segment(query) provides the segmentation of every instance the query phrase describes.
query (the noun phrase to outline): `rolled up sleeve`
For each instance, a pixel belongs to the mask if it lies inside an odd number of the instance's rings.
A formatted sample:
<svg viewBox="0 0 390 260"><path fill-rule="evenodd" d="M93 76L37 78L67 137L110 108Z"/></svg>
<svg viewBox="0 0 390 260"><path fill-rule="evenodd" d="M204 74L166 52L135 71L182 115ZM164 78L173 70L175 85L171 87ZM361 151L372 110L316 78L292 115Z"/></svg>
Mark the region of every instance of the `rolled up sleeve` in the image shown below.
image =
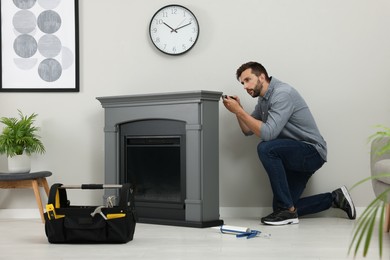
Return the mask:
<svg viewBox="0 0 390 260"><path fill-rule="evenodd" d="M281 92L275 93L273 100L269 107L267 121L262 123L260 130L260 138L265 141L276 139L279 135L287 123L294 110L292 97L289 92Z"/></svg>

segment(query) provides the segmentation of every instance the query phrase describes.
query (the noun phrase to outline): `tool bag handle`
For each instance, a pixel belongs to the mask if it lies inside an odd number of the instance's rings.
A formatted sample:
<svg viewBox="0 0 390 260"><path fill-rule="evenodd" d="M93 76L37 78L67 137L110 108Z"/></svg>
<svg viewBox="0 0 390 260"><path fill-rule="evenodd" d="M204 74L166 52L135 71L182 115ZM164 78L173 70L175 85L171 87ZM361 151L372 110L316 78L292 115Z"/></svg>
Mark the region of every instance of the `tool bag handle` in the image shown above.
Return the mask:
<svg viewBox="0 0 390 260"><path fill-rule="evenodd" d="M131 186L129 183L121 184L123 185L99 184L92 184L70 185L64 185L60 183L56 183L51 186L48 199L48 204L54 204L55 208L66 207L71 204L67 198L66 189L111 189L113 188L120 189L120 197L119 206L123 208L128 207L127 203L130 202L130 208L134 210L134 198Z"/></svg>
<svg viewBox="0 0 390 260"><path fill-rule="evenodd" d="M58 189L64 184L58 183L56 183L52 185L49 192L48 200L48 204L50 204L54 205L55 208L66 207L70 204L67 198L66 190L64 189Z"/></svg>
<svg viewBox="0 0 390 260"><path fill-rule="evenodd" d="M59 188L68 189L108 189L113 188L111 189L122 188L123 186L124 185L109 184L82 184L80 185L63 185ZM127 184L123 184L125 185Z"/></svg>

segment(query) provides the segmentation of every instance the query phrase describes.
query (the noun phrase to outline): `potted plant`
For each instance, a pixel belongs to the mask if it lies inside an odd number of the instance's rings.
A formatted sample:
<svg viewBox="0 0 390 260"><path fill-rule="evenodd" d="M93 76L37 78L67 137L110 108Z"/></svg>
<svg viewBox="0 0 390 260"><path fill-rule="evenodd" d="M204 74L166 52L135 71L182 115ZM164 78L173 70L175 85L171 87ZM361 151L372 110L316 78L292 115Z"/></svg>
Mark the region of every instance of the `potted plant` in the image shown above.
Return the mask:
<svg viewBox="0 0 390 260"><path fill-rule="evenodd" d="M384 221L386 203L388 203L387 198L390 192L390 188L386 189L370 203L359 218L354 233L353 238L350 244L349 252L354 251L354 256L356 256L358 251L361 246L363 247L363 256L366 257L368 252L372 236L373 235L376 222L378 222L378 232L379 254L382 258L383 245ZM390 128L382 126L377 126L382 129L371 136L370 135L369 141L373 141L374 139L381 138L390 137ZM384 172L375 176L371 176L360 181L351 188L353 188L365 182L385 177L390 177L390 172ZM390 152L390 142L385 141L383 145L376 150L376 155L382 155Z"/></svg>
<svg viewBox="0 0 390 260"><path fill-rule="evenodd" d="M35 119L38 115L34 113L29 116L25 115L19 110L19 118L11 117L1 117L0 122L5 125L0 136L0 154L6 154L8 158L8 168L10 172L29 172L31 167L30 159L30 155L34 153L38 153L42 154L45 153L45 148L38 135L37 136L38 127L34 126Z"/></svg>

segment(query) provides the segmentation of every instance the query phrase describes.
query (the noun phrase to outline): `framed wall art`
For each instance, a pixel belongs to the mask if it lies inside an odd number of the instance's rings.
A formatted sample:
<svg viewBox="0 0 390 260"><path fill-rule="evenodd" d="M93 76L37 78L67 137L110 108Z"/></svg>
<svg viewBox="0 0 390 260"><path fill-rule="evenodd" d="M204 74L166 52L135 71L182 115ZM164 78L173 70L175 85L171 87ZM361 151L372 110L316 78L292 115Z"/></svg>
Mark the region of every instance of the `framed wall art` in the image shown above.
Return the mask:
<svg viewBox="0 0 390 260"><path fill-rule="evenodd" d="M0 54L1 62L1 79L0 92L79 92L79 86L78 14L78 0L0 0L1 16L1 50Z"/></svg>

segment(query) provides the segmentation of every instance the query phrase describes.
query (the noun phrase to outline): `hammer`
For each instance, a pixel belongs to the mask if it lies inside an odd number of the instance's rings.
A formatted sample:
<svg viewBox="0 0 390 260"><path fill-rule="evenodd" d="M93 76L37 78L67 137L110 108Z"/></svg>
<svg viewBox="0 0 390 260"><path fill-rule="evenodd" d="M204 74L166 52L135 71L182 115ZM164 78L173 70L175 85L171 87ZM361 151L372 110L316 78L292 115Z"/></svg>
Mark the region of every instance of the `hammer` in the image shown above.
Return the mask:
<svg viewBox="0 0 390 260"><path fill-rule="evenodd" d="M102 209L103 207L104 209L104 206L100 206L98 207L90 214L93 218L96 214L100 214L103 218L103 219L107 220L107 217L103 214Z"/></svg>

